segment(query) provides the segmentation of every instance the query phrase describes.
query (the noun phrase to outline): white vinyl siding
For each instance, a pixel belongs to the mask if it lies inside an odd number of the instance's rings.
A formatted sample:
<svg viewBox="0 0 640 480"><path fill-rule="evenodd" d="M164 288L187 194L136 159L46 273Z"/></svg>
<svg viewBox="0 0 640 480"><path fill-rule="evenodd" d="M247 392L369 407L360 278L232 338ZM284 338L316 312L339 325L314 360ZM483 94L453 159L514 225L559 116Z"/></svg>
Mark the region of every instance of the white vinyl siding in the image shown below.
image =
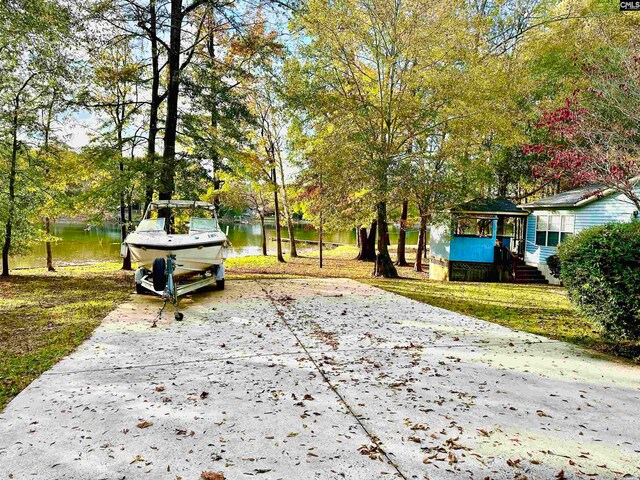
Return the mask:
<svg viewBox="0 0 640 480"><path fill-rule="evenodd" d="M592 226L615 222L629 222L633 219L634 205L623 196L614 194L587 204L581 207L560 210L536 209L527 218L526 248L525 257L526 264L545 265L548 257L557 253L557 247L552 245L536 245L536 236L537 218L542 216L559 215L567 218L564 222L573 222L573 232L577 233ZM570 230L569 224L565 223L563 229ZM574 220L569 220L572 216Z"/></svg>

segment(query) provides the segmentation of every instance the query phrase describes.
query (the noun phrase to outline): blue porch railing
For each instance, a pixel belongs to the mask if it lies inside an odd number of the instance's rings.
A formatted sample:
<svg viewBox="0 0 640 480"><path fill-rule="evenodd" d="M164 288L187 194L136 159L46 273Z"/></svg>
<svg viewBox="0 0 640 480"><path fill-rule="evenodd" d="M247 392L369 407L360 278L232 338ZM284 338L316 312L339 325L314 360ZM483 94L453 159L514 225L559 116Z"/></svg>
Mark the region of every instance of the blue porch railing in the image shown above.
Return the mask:
<svg viewBox="0 0 640 480"><path fill-rule="evenodd" d="M496 244L497 220L493 219L492 236L488 237L483 237L468 235L452 235L450 242L450 255L449 260L452 261L490 263L494 263L494 248Z"/></svg>

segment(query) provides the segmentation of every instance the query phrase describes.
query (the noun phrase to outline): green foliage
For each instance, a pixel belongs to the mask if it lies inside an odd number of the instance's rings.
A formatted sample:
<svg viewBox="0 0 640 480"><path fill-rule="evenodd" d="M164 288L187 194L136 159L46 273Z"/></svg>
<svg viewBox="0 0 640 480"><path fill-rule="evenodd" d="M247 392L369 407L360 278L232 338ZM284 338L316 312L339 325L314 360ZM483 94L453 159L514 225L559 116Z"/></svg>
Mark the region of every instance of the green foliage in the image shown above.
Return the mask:
<svg viewBox="0 0 640 480"><path fill-rule="evenodd" d="M640 339L640 221L627 224L609 224L586 229L563 243L560 248L560 259L562 263L562 279L575 303L611 337L630 339Z"/></svg>
<svg viewBox="0 0 640 480"><path fill-rule="evenodd" d="M561 274L561 265L560 258L556 253L547 258L546 263L549 268L552 275L556 278L560 278Z"/></svg>

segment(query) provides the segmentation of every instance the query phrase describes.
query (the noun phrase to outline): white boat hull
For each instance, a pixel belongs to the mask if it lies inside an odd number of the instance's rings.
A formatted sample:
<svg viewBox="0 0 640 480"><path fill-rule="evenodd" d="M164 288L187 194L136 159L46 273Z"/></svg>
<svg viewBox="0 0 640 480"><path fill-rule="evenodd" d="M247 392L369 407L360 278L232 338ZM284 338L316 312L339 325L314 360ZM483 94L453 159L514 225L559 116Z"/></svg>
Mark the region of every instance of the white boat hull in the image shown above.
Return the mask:
<svg viewBox="0 0 640 480"><path fill-rule="evenodd" d="M226 236L222 234L201 234L197 236L185 235L164 235L137 233L132 233L126 238L125 243L130 252L132 261L147 270L151 270L155 258L166 258L170 255L174 255L176 267L174 275L178 276L200 272L208 270L217 265L223 264L226 257Z"/></svg>
<svg viewBox="0 0 640 480"><path fill-rule="evenodd" d="M138 266L146 269L151 270L153 263L156 258L165 258L169 255L175 255L176 261L176 266L175 275L191 273L207 270L215 265L219 265L224 262L222 254L222 246L217 246L172 250L147 248L129 245L132 261L138 264Z"/></svg>

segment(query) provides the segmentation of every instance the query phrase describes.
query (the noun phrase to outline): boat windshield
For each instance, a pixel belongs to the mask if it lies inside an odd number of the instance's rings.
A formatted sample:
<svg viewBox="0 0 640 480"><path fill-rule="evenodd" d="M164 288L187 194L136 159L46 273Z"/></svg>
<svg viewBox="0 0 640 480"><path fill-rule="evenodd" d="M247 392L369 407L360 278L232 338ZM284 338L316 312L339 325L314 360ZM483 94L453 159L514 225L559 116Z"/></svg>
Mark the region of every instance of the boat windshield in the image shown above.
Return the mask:
<svg viewBox="0 0 640 480"><path fill-rule="evenodd" d="M149 219L143 219L139 224L136 231L143 232L164 231L165 223L165 218L153 218Z"/></svg>
<svg viewBox="0 0 640 480"><path fill-rule="evenodd" d="M217 220L214 218L203 218L191 217L190 222L190 232L202 232L219 231L220 229Z"/></svg>

